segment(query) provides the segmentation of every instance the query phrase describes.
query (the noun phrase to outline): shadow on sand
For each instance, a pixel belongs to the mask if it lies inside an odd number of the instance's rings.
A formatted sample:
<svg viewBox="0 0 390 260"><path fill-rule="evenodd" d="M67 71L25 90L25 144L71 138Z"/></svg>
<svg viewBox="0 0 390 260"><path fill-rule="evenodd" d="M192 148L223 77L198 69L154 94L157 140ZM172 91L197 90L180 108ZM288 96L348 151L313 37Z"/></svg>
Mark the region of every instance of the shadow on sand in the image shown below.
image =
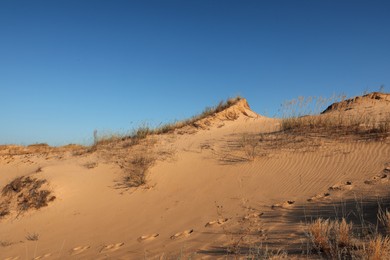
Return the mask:
<svg viewBox="0 0 390 260"><path fill-rule="evenodd" d="M386 235L386 228L378 218L378 212L383 212L390 208L390 194L380 197L358 197L351 199L324 203L306 203L302 205L297 205L291 209L268 210L261 218L261 222L264 227L277 227L268 231L267 240L259 236L256 242L256 234L248 234L255 238L253 243L249 245L243 243L234 249L242 256L263 256L268 252L275 252L282 250L290 255L307 257L310 252L310 247L309 242L305 228L305 225L319 218L338 220L345 218L348 222L352 222L354 227L354 234L361 236L378 232ZM213 246L206 250L201 250L197 253L214 257L221 256L232 256L234 259L237 255L231 255L229 246ZM234 235L234 232L229 233Z"/></svg>

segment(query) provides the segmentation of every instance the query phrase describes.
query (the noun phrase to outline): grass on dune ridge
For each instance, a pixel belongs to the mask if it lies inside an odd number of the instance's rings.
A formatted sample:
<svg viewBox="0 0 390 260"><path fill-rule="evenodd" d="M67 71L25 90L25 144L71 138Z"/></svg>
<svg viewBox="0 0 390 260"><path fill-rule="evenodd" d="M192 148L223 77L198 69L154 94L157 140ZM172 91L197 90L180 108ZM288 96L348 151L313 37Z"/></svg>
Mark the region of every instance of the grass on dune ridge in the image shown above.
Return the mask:
<svg viewBox="0 0 390 260"><path fill-rule="evenodd" d="M318 135L332 137L357 136L363 139L384 139L389 135L390 129L390 113L384 114L379 117L364 112L353 115L347 113L351 108L347 106L354 102L362 102L363 99L374 101L387 94L379 92L374 92L361 97L357 97L346 100L345 95L336 97L327 98L300 97L291 101L284 103L280 130L288 134L295 135ZM331 105L324 109L324 105L331 101L335 101Z"/></svg>
<svg viewBox="0 0 390 260"><path fill-rule="evenodd" d="M177 129L187 126L192 125L196 122L207 117L211 116L224 110L234 105L243 98L237 95L236 97L227 99L226 101L221 101L218 105L210 107L206 107L201 113L190 118L185 120L165 124L155 128L150 127L146 124L140 126L134 130L129 134L122 134L124 135L117 134L105 136L98 136L96 130L94 133L94 145L100 145L109 143L121 140L133 139L135 141L143 139L150 135L157 135L166 133L170 133Z"/></svg>

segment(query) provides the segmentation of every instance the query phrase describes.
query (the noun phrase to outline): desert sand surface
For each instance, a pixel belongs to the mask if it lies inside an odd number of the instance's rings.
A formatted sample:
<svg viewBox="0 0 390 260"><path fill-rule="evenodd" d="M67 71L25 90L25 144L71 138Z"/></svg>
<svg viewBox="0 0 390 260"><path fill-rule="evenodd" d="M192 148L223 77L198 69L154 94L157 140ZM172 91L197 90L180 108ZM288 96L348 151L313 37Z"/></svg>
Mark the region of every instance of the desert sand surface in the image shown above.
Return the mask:
<svg viewBox="0 0 390 260"><path fill-rule="evenodd" d="M160 134L151 134L137 141L130 138L119 138L102 142L92 147L73 145L58 147L35 145L27 147L6 145L0 146L0 200L2 213L0 219L0 259L231 259L245 257L252 249L286 253L288 258L319 258L315 253L311 255L305 232L305 223L317 217L345 216L352 220L360 219L356 212L362 209L365 221L375 224L379 204L384 209L390 206L389 199L390 149L387 125L390 117L390 94L373 93L332 105L323 114L307 117L315 122L320 118L345 122L349 126L323 128L303 127L297 130L283 130L283 119L268 118L252 111L244 98L231 106L188 125ZM28 196L36 194L41 203L29 202ZM130 176L137 176L139 187ZM18 183L13 181L21 176Z"/></svg>

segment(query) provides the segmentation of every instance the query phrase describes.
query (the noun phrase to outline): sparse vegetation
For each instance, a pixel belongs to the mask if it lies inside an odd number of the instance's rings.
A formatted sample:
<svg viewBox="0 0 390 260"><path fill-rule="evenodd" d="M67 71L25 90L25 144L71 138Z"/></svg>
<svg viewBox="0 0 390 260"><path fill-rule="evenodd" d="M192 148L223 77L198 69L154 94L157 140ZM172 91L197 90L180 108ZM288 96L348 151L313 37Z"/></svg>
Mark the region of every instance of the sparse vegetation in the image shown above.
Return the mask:
<svg viewBox="0 0 390 260"><path fill-rule="evenodd" d="M351 255L351 250L353 250L354 246L351 235L353 226L352 223L348 223L343 217L342 221L326 219L319 218L308 225L308 235L309 239L313 246L313 249L320 254L323 253L328 257L333 258L343 258Z"/></svg>
<svg viewBox="0 0 390 260"><path fill-rule="evenodd" d="M362 113L349 114L345 112L351 109L348 107L355 102L362 102L363 99L380 99L382 94L374 92L361 97L346 99L345 95L334 97L328 99L311 97L306 98L302 97L284 103L282 111L283 111L280 130L290 135L317 136L330 138L351 137L353 136L367 140L372 139L383 139L389 136L390 132L390 114L374 117L370 114ZM333 101L338 101L329 106L319 115L325 104Z"/></svg>
<svg viewBox="0 0 390 260"><path fill-rule="evenodd" d="M380 234L370 239L368 243L368 246L364 247L363 246L362 254L361 254L363 259L378 260L386 259L390 259L390 237L386 236L384 237Z"/></svg>
<svg viewBox="0 0 390 260"><path fill-rule="evenodd" d="M198 115L193 116L189 119L172 123L168 123L158 127L154 128L150 127L145 124L132 131L130 134L119 134L104 136L99 137L96 130L94 132L94 143L93 147L100 145L111 143L116 141L125 140L132 140L131 145L138 144L140 140L145 139L147 136L156 134L156 135L168 133L173 132L174 130L182 128L186 126L192 126L197 128L198 126L196 122L205 118L211 116L224 110L232 106L242 99L241 97L237 96L238 97L228 99L227 101L221 101L217 106L205 108L203 112ZM238 118L233 115L227 115L227 119L232 120Z"/></svg>
<svg viewBox="0 0 390 260"><path fill-rule="evenodd" d="M172 132L183 127L188 126L197 128L200 120L218 113L235 104L242 99L240 97L236 97L220 103L217 106L205 109L202 113L187 120L163 125L156 128L152 128L145 124L134 130L130 134L101 136L99 137L96 129L94 132L94 143L90 150L91 152L98 151L106 158L111 161L115 159L118 166L123 170L124 174L123 178L119 182L117 186L121 188L127 188L138 187L146 183L146 173L157 157L153 155L151 146L154 142L152 135L157 135ZM130 156L117 157L118 150L128 149ZM229 121L237 118L233 115L227 114L226 117ZM142 151L138 151L140 148Z"/></svg>
<svg viewBox="0 0 390 260"><path fill-rule="evenodd" d="M390 255L390 238L388 235L384 235L377 229L372 229L367 232L362 231L365 227L363 223L358 227L354 228L352 222L348 223L345 218L338 220L334 220L318 218L307 225L307 233L312 251L309 253L315 253L321 256L332 259L389 259ZM379 222L383 216L379 211L378 216ZM363 215L357 217L364 222ZM387 229L383 232L387 233Z"/></svg>
<svg viewBox="0 0 390 260"><path fill-rule="evenodd" d="M10 208L15 202L16 208L19 214L32 208L37 209L48 205L48 202L55 200L55 196L52 196L50 190L42 189L42 185L48 182L44 179L38 179L33 177L27 176L21 176L16 178L8 184L3 187L2 192L2 197L6 200L2 202L2 211L4 216L10 213Z"/></svg>
<svg viewBox="0 0 390 260"><path fill-rule="evenodd" d="M146 182L146 175L147 171L153 163L154 163L155 159L149 155L145 154L138 154L131 159L130 162L131 165L123 178L123 180L120 184L120 186L128 188L134 187L138 187L145 184Z"/></svg>

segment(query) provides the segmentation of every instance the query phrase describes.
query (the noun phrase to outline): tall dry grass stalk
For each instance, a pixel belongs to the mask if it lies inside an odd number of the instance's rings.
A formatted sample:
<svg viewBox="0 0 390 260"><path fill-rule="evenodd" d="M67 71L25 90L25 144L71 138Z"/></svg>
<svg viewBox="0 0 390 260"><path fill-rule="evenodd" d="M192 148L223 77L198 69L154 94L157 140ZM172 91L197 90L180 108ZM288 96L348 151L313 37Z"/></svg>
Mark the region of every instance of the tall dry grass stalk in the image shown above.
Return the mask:
<svg viewBox="0 0 390 260"><path fill-rule="evenodd" d="M390 234L390 213L388 209L384 210L383 211L380 207L378 214L377 215L378 220L384 227L387 234Z"/></svg>

